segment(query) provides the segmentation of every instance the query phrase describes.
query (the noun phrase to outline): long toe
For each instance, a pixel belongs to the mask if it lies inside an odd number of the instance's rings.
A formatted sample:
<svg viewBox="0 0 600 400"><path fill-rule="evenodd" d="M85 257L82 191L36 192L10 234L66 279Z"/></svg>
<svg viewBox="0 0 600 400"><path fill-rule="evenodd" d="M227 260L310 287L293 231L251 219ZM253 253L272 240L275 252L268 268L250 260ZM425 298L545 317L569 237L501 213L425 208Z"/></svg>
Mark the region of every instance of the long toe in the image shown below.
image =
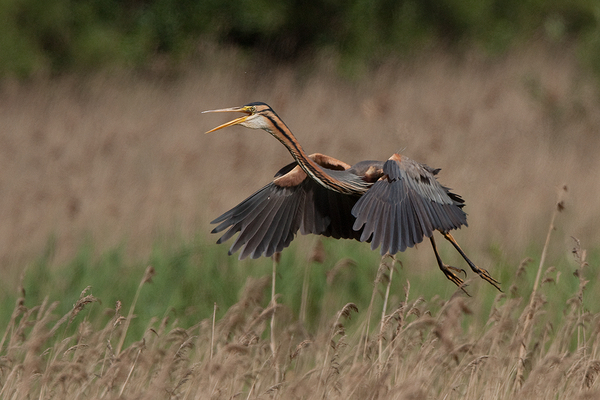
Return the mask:
<svg viewBox="0 0 600 400"><path fill-rule="evenodd" d="M460 288L464 293L470 297L470 295L466 290L464 281L453 272L450 270L453 269L457 271L457 272L462 271L458 269L445 264L443 264L440 268L447 278Z"/></svg>
<svg viewBox="0 0 600 400"><path fill-rule="evenodd" d="M446 268L455 271L457 273L461 273L466 277L467 275L466 271L464 269L455 267L449 265L445 265Z"/></svg>
<svg viewBox="0 0 600 400"><path fill-rule="evenodd" d="M495 288L501 292L503 292L499 285L500 285L500 282L495 279L489 274L487 270L481 268L480 267L478 272L477 272L481 278L485 280L495 287Z"/></svg>

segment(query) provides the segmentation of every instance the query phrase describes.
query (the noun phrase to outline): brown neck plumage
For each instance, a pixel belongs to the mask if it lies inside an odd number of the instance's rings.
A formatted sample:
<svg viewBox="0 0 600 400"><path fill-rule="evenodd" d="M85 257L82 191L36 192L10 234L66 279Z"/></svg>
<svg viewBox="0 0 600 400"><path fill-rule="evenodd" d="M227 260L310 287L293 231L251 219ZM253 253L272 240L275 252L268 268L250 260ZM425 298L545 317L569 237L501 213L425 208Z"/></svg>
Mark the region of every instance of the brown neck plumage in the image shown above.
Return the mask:
<svg viewBox="0 0 600 400"><path fill-rule="evenodd" d="M359 187L349 182L343 181L335 178L323 170L320 166L307 156L302 147L285 123L274 114L265 116L270 122L271 127L265 130L282 143L288 150L292 156L309 177L322 186L333 191L345 194L362 194L367 190L363 187Z"/></svg>

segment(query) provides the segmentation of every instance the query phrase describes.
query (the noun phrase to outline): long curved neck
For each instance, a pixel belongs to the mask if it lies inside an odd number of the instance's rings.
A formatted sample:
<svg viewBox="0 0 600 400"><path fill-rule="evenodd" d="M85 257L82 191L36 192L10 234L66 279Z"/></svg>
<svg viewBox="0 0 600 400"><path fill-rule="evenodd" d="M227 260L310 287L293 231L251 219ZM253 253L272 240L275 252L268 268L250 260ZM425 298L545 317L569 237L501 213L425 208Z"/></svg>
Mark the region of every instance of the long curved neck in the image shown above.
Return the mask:
<svg viewBox="0 0 600 400"><path fill-rule="evenodd" d="M330 190L345 194L362 194L364 190L355 187L348 183L335 178L328 174L304 152L302 147L285 123L280 118L273 116L269 116L269 120L273 126L262 128L269 133L282 143L288 150L292 156L308 176L320 185Z"/></svg>

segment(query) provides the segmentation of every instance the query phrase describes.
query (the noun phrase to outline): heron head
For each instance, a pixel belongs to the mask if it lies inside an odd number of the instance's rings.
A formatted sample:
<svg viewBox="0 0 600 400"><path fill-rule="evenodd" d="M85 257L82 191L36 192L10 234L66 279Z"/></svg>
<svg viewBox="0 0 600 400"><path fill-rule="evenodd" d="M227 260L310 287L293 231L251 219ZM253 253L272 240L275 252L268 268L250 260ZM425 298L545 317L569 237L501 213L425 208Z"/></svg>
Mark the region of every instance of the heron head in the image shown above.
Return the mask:
<svg viewBox="0 0 600 400"><path fill-rule="evenodd" d="M240 107L236 107L204 111L201 113L224 112L239 112L244 114L244 115L233 120L218 126L206 132L209 133L229 126L240 125L253 129L264 129L269 130L271 125L269 118L267 118L266 114L273 111L267 104L260 102L253 102Z"/></svg>

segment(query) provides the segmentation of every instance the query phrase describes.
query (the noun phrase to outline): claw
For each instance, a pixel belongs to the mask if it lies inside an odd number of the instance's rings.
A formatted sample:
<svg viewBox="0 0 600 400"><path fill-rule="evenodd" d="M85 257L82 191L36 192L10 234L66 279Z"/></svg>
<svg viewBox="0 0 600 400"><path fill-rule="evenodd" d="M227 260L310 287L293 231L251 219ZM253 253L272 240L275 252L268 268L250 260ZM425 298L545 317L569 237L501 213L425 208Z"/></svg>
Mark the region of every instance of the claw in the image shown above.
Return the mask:
<svg viewBox="0 0 600 400"><path fill-rule="evenodd" d="M465 277L466 279L467 274L465 270L461 268L454 267L446 264L444 264L446 268L450 269L458 273L462 273Z"/></svg>
<svg viewBox="0 0 600 400"><path fill-rule="evenodd" d="M440 268L447 278L460 288L467 296L471 297L471 295L466 291L465 287L466 285L463 280L459 277L453 272L450 270L452 269L458 272L463 271L461 272L466 272L463 270L461 270L443 263L440 266Z"/></svg>
<svg viewBox="0 0 600 400"><path fill-rule="evenodd" d="M495 279L489 274L487 270L480 268L477 267L478 271L476 271L480 277L488 282L501 292L502 292L501 288L500 287L500 282Z"/></svg>
<svg viewBox="0 0 600 400"><path fill-rule="evenodd" d="M463 280L455 274L452 270L459 272L467 273L464 270L453 267L443 263L437 249L433 236L431 236L430 239L436 258L439 267L446 277L461 289L464 293L470 297L470 295L464 287L466 286Z"/></svg>

